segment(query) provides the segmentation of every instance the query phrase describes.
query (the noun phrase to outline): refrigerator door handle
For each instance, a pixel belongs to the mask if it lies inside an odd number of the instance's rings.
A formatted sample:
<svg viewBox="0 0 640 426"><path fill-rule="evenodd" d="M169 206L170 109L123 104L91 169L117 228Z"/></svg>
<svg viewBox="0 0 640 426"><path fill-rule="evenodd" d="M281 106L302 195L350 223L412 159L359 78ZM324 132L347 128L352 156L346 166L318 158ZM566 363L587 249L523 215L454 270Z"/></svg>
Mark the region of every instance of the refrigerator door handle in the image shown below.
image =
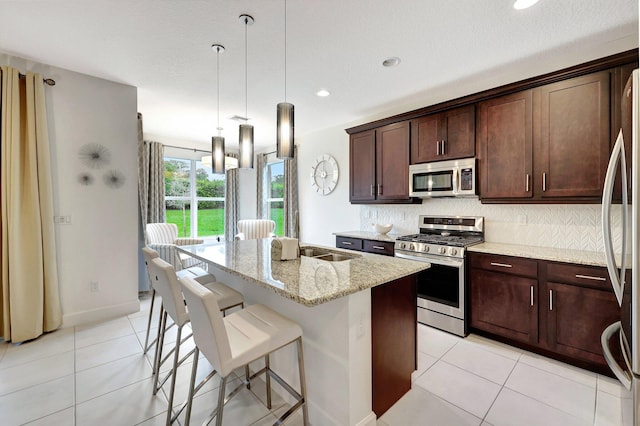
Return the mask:
<svg viewBox="0 0 640 426"><path fill-rule="evenodd" d="M626 247L626 232L628 228L627 217L627 210L626 206L628 205L627 192L626 164L622 131L620 130L609 161L604 184L602 203L602 220L604 251L608 272L610 276L613 289L619 305L622 306L622 301L624 289ZM619 160L622 164L621 170L622 184L622 224L623 228L622 233L622 261L619 274L616 266L611 229L611 220L610 215L612 203L612 197L617 167Z"/></svg>
<svg viewBox="0 0 640 426"><path fill-rule="evenodd" d="M621 333L621 322L619 321L608 326L603 332L601 336L601 343L603 350L603 354L606 361L611 370L627 390L631 390L632 379L629 372L622 369L615 359L609 347L609 342L612 336L616 333ZM624 347L621 348L624 352Z"/></svg>

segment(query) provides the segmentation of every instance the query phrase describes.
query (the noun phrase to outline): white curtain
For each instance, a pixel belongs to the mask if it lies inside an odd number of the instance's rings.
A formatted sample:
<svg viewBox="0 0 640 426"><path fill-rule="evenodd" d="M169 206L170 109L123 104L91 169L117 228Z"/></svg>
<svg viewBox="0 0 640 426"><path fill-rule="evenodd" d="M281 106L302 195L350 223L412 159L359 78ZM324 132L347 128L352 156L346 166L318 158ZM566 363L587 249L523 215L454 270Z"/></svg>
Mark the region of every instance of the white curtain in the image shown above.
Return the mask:
<svg viewBox="0 0 640 426"><path fill-rule="evenodd" d="M0 299L0 332L5 341L20 342L36 338L45 332L54 330L61 325L62 317L59 294L56 258L53 203L49 144L46 117L45 93L42 75L29 72L22 79L17 69L4 66L0 68L1 79L0 94L0 188L2 277Z"/></svg>
<svg viewBox="0 0 640 426"><path fill-rule="evenodd" d="M238 184L239 168L234 168L226 171L225 184L225 239L228 241L233 241L235 236L239 232L237 231L238 213ZM237 158L237 155L232 153L225 154L230 157Z"/></svg>
<svg viewBox="0 0 640 426"><path fill-rule="evenodd" d="M298 148L294 147L294 158L284 160L284 226L284 235L288 237L295 238L299 238L298 219L299 214L298 199L298 184L297 161L297 152Z"/></svg>

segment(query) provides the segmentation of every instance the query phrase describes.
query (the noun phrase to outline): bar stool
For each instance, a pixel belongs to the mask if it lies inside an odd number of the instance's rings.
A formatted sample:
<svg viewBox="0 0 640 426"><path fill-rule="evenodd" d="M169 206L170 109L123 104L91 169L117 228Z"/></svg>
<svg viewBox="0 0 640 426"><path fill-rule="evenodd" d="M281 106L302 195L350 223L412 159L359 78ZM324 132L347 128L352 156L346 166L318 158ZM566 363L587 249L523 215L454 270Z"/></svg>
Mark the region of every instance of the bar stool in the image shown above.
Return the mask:
<svg viewBox="0 0 640 426"><path fill-rule="evenodd" d="M274 379L296 399L296 403L279 418L273 425L280 424L296 410L302 406L304 425L309 425L302 343L302 330L299 325L261 304L252 305L224 317L220 313L219 298L214 293L206 291L195 281L187 277L179 281L190 313L193 335L196 345L188 396L185 424L189 425L194 394L211 378L218 372L221 377L217 407L208 419L207 424L216 416L216 426L221 426L224 406L247 382L240 383L226 398L225 388L231 373L236 369L264 357L266 366L251 376L250 381L260 374L265 373L267 396L267 408L271 409L271 393L270 378ZM269 354L285 346L295 342L297 346L300 386L300 394L270 369ZM196 387L195 382L198 358L200 350L215 370L205 378Z"/></svg>
<svg viewBox="0 0 640 426"><path fill-rule="evenodd" d="M243 298L242 294L217 281L212 274L199 267L191 267L176 272L178 279L185 276L189 276L204 285L210 290L215 292L221 295L222 299L223 312L234 307L243 307ZM159 253L148 247L143 247L141 250L144 257L152 288L151 304L148 319L143 353L146 354L151 347L158 341L161 331L162 316L165 309L161 306L158 322L158 329L155 339L149 342L150 332L156 293L154 282L151 278L148 266L152 259L159 258ZM172 323L169 328L174 327ZM154 356L154 366L155 364L155 354ZM157 354L157 345L155 351Z"/></svg>
<svg viewBox="0 0 640 426"><path fill-rule="evenodd" d="M154 286L162 298L164 311L159 329L160 333L156 346L156 353L153 370L155 375L153 389L154 396L169 378L171 379L168 401L167 424L172 423L180 413L179 411L172 419L172 411L177 369L195 351L193 350L180 359L180 345L191 337L191 333L182 339L182 329L189 321L189 314L185 305L176 273L172 265L159 258L151 259L148 265ZM244 302L242 294L219 282L210 282L205 285L198 281L206 279L210 280L215 278L209 274L197 277L196 274L183 274L182 279L188 279L200 286L205 291L222 300L221 309L226 310L236 306L243 306ZM174 323L178 328L175 346L164 358L162 354L168 316L170 316ZM160 367L173 353L173 364L171 369L164 378L160 379Z"/></svg>

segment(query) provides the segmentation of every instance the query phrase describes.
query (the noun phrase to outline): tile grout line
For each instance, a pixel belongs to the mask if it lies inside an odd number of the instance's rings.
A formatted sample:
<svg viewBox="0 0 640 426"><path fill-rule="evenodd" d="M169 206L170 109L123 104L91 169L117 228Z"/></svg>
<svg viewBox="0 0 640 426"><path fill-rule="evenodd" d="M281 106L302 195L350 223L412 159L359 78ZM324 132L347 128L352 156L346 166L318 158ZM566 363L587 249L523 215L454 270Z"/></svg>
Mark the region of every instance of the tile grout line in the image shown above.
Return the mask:
<svg viewBox="0 0 640 426"><path fill-rule="evenodd" d="M521 354L520 354L517 359L506 378L501 386L499 391L491 404L482 419L482 423L487 422L486 418L493 407L498 398L504 389L507 382L511 376L516 367L520 361Z"/></svg>

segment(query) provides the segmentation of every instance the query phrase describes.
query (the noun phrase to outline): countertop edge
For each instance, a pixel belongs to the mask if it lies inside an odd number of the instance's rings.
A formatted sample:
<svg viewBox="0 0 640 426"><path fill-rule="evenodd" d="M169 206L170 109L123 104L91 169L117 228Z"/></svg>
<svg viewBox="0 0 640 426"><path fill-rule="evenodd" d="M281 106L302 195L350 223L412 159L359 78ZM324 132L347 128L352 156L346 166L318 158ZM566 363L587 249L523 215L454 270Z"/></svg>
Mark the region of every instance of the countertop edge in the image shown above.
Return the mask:
<svg viewBox="0 0 640 426"><path fill-rule="evenodd" d="M533 246L499 243L484 242L467 248L468 252L484 253L491 254L524 258L565 263L577 264L587 266L606 267L606 261L603 253L599 252L585 251L549 247Z"/></svg>

